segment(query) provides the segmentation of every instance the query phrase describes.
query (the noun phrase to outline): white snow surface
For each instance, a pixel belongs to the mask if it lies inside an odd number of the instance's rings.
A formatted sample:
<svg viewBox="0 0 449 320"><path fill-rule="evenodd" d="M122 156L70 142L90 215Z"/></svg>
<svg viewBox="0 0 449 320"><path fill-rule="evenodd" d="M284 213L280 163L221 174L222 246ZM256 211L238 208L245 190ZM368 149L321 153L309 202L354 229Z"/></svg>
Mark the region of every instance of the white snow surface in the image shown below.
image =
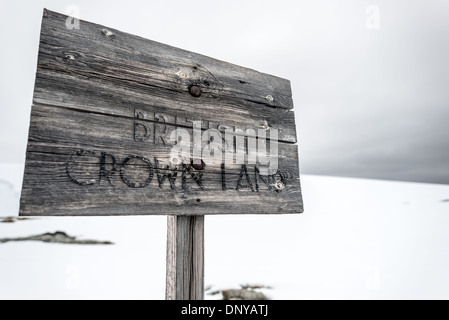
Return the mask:
<svg viewBox="0 0 449 320"><path fill-rule="evenodd" d="M449 186L333 177L301 175L305 212L299 215L251 215L207 216L205 220L205 284L214 290L238 288L240 284L260 284L273 287L263 291L272 299L449 299L449 201ZM166 216L132 216L127 217L44 217L13 223L0 223L0 238L29 236L47 232L63 231L81 239L109 240L116 244L108 246L54 244L35 242L12 242L0 244L0 299L165 299ZM0 169L0 216L17 216L23 165L2 165ZM205 295L207 299L217 299L221 297Z"/></svg>

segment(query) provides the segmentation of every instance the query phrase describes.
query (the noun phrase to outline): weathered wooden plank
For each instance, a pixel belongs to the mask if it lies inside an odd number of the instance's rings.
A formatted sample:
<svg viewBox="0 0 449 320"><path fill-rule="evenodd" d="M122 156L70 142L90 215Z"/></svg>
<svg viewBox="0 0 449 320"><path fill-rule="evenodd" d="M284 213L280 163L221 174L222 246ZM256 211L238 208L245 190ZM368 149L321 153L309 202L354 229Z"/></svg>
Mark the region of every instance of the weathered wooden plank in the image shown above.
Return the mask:
<svg viewBox="0 0 449 320"><path fill-rule="evenodd" d="M303 212L297 153L296 134L289 81L141 38L83 21L80 30L65 29L65 16L48 11L43 18L37 75L31 116L26 164L20 210L20 215L107 215L160 214L187 215L257 213L262 214ZM192 157L181 161L170 154L177 142L169 139L174 129L183 129L191 138L197 134L204 137L208 128L219 130L219 161L200 168L191 162ZM279 141L277 154L278 168L269 174L261 173L260 152L249 145L261 141L258 130L269 138L272 132L279 131ZM232 159L236 158L237 139L243 139L243 163L229 163L229 148ZM193 84L202 90L200 97L194 97L189 91ZM203 121L200 130L195 132L192 121ZM238 138L227 138L226 130L232 130ZM200 148L213 144L206 136ZM271 140L266 141L267 148L271 149Z"/></svg>
<svg viewBox="0 0 449 320"><path fill-rule="evenodd" d="M168 215L167 218L167 236L166 259L166 300L177 300L176 290L177 286L177 267L176 269L177 261L177 238L178 240L177 231L177 220L178 216Z"/></svg>
<svg viewBox="0 0 449 320"><path fill-rule="evenodd" d="M293 105L290 84L287 80L231 64L198 54L183 50L89 22L82 21L80 30L69 30L65 28L65 22L68 17L48 10L44 16L42 27L41 42L59 46L63 49L61 58L77 64L83 65L83 56L89 52L108 58L115 63L125 61L126 65L135 68L133 76L139 77L137 69L152 70L144 73L146 79L138 78L141 82L155 87L152 78L157 78L159 87L166 88L170 83L176 88L185 88L193 82L203 86L205 93L212 93L256 102L260 104L291 109ZM99 63L98 68L90 66L92 71L111 72L110 76L119 79L126 78L128 73L126 68L113 69ZM266 99L269 95L274 99Z"/></svg>
<svg viewBox="0 0 449 320"><path fill-rule="evenodd" d="M44 161L67 161L70 155L78 149L101 150L114 154L134 154L154 157L157 156L163 164L168 164L170 152L174 144L170 139L170 133L178 127L169 125L164 122L152 122L137 118L113 117L100 114L94 114L78 110L35 104L33 108L29 134L29 159L34 159L32 154L46 151L56 146L66 147L55 151ZM290 144L278 143L278 160L281 164L282 169L294 170L295 176L299 179L297 146ZM152 132L147 139L141 139L138 127L136 130L136 124L148 127ZM215 168L215 171L221 171L221 162L217 164L212 164L207 168ZM192 128L183 128L193 137ZM269 149L271 143L267 140L267 148ZM206 146L207 142L203 140L202 147ZM224 149L226 141L224 139L222 145ZM228 167L237 167L228 163ZM169 133L163 135L162 130ZM227 136L223 134L223 139Z"/></svg>
<svg viewBox="0 0 449 320"><path fill-rule="evenodd" d="M253 186L235 190L242 173L242 165L229 164L222 168L221 163L207 165L204 170L187 169L171 164L169 155L172 145L160 143L135 141L132 130L136 119L106 116L41 105L34 105L30 130L30 139L22 200L22 214L37 215L51 212L58 215L99 214L108 208L107 214L132 214L133 210L145 215L146 203L141 204L143 198L161 207L152 209L153 214L186 214L192 207L198 213L235 213L240 204L231 200L237 195L242 200L254 192L260 194L258 203L251 206L252 211L263 213L273 209L273 205L269 206L264 202L259 202L261 197L268 202L272 199L286 206L282 213L294 213L300 211L297 199L300 194L297 147L293 145L280 143L278 153L279 172L270 183L268 177L259 176L254 166L248 165L249 181ZM136 190L125 183L121 175L120 166L129 155L145 157L153 166L153 179L141 190ZM133 162L134 170L149 174L145 161ZM279 192L270 188L267 182L271 184L280 179L285 185L285 190ZM117 167L115 171L110 163L105 163L106 173L102 171L102 154L104 159L110 162L114 159ZM192 179L192 175L198 176L203 174L202 183L203 189ZM147 178L143 179L137 176L131 180L144 185ZM245 174L242 184L246 185L248 181ZM208 204L216 206L208 212ZM82 150L86 151L83 156L76 154ZM166 176L161 183L158 176ZM42 200L47 201L47 205L42 207ZM172 188L168 175L172 175ZM200 202L204 208L199 210ZM165 170L167 164L171 170ZM155 158L159 159L157 167Z"/></svg>
<svg viewBox="0 0 449 320"><path fill-rule="evenodd" d="M203 172L200 186L190 173L198 177L201 173L193 169L187 170L179 168L175 171L152 171L153 176L149 184L145 185L150 171L147 167L135 165L131 170L125 170L125 178L143 187L132 187L122 178L120 169L108 178L106 175L100 176L100 164L95 156L90 164L87 158L85 164L81 162L70 168L70 177L67 173L68 163L60 162L43 162L36 160L29 160L27 164L21 204L21 215L100 215L161 214L232 214L244 211L246 213L296 213L302 211L302 203L297 200L300 196L300 187L296 180L286 180L278 173L273 180L264 176L265 182L253 169L248 167L249 180L253 187L248 186L246 175L242 175L239 183L240 174L225 174L226 190L223 190L222 173ZM279 192L268 185L277 181L284 181L285 189ZM162 175L166 177L161 183L159 179ZM70 179L77 179L76 183Z"/></svg>
<svg viewBox="0 0 449 320"><path fill-rule="evenodd" d="M21 215L116 215L149 214L234 214L243 211L248 214L255 213L265 214L272 213L296 213L302 211L302 203L298 201L300 194L299 186L286 183L285 189L279 193L270 187L259 177L257 183L255 171L248 169L254 189L258 186L258 191L253 190L249 187L243 187L239 183L239 175L226 175L227 190L222 189L223 182L220 174L204 173L202 179L202 187L193 179L189 172L178 170L173 190L168 177L159 187L158 175L154 173L151 183L141 188L133 188L124 183L118 172L108 181L107 177L99 178L98 171L99 166L95 164L81 166L82 171L72 170L72 176L76 178L79 183L74 183L67 175L67 167L65 163L47 164L43 166L41 162L31 161L27 163L25 184L21 201ZM137 178L140 171L148 176L148 168L135 168L137 172L136 178L129 178L136 183L144 185L147 177ZM278 175L276 180L282 180L282 176ZM133 177L134 173L125 173ZM198 172L191 170L198 177ZM243 177L244 184L249 185ZM170 171L172 176L176 172ZM239 184L241 189L236 190ZM167 175L166 170L163 174Z"/></svg>
<svg viewBox="0 0 449 320"><path fill-rule="evenodd" d="M217 129L219 125L236 127L243 129L267 129L267 133L272 129L279 130L279 141L296 143L296 132L295 119L293 111L280 108L261 107L256 104L245 101L235 102L224 99L213 99L195 98L186 92L169 91L162 94L156 90L141 85L105 82L105 80L93 77L82 77L78 75L53 72L43 69L37 76L34 97L34 103L39 104L54 105L93 113L127 117L133 117L136 110L140 110L150 116L156 113L164 117L168 125L187 126L192 124L187 120L199 119L203 121L204 128L209 127Z"/></svg>

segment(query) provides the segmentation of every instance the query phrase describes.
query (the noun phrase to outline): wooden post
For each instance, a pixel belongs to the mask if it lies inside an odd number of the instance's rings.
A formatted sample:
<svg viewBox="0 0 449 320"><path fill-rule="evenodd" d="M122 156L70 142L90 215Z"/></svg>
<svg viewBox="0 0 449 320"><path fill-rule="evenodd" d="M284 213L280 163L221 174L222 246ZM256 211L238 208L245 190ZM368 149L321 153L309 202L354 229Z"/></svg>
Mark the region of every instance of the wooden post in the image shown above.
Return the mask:
<svg viewBox="0 0 449 320"><path fill-rule="evenodd" d="M180 216L173 215L168 217L167 222L167 253L166 300L204 300L204 216Z"/></svg>

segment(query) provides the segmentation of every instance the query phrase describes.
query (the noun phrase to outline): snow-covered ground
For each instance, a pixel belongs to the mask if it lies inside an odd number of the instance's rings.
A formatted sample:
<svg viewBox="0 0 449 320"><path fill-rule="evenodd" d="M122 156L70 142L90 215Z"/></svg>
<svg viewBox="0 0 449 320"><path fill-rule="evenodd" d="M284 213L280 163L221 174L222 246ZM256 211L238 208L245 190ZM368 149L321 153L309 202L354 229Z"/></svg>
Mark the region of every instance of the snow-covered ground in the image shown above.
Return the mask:
<svg viewBox="0 0 449 320"><path fill-rule="evenodd" d="M449 201L449 186L303 175L302 179L305 213L300 215L242 216L206 216L205 281L214 290L236 288L241 284L263 284L274 288L264 291L271 299L449 299ZM165 252L166 216L134 216L130 217L66 217L40 218L12 223L0 223L0 238L26 236L61 230L83 239L108 240L116 243L111 246L66 245L35 242L13 242L0 244L0 299L164 299L165 285ZM0 216L17 215L23 166L0 164ZM216 299L220 296L205 296L209 299Z"/></svg>

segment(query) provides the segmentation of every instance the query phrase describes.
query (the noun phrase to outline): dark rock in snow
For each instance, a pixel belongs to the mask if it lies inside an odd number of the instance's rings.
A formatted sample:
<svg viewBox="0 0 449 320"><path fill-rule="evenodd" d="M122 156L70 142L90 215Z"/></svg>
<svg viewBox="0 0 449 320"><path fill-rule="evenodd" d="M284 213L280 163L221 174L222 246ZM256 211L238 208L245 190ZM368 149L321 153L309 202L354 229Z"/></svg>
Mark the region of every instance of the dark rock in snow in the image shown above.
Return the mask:
<svg viewBox="0 0 449 320"><path fill-rule="evenodd" d="M0 218L0 223L13 223L19 221L30 220L30 218L20 217L15 217L12 216L8 217L4 217Z"/></svg>
<svg viewBox="0 0 449 320"><path fill-rule="evenodd" d="M261 292L255 291L258 289L272 289L271 287L262 285L241 285L241 289L235 289L221 290L210 292L209 295L215 295L221 293L223 296L222 300L269 300L265 294ZM211 290L210 286L206 291Z"/></svg>
<svg viewBox="0 0 449 320"><path fill-rule="evenodd" d="M223 298L223 300L268 300L264 293L251 290L243 289L232 289L228 290L222 290Z"/></svg>
<svg viewBox="0 0 449 320"><path fill-rule="evenodd" d="M0 239L0 243L3 243L15 241L40 241L48 243L76 244L89 245L110 245L114 243L107 241L85 240L79 240L72 236L67 235L65 232L58 231L54 233L47 233L39 235L31 236L27 237L11 238L6 238Z"/></svg>

